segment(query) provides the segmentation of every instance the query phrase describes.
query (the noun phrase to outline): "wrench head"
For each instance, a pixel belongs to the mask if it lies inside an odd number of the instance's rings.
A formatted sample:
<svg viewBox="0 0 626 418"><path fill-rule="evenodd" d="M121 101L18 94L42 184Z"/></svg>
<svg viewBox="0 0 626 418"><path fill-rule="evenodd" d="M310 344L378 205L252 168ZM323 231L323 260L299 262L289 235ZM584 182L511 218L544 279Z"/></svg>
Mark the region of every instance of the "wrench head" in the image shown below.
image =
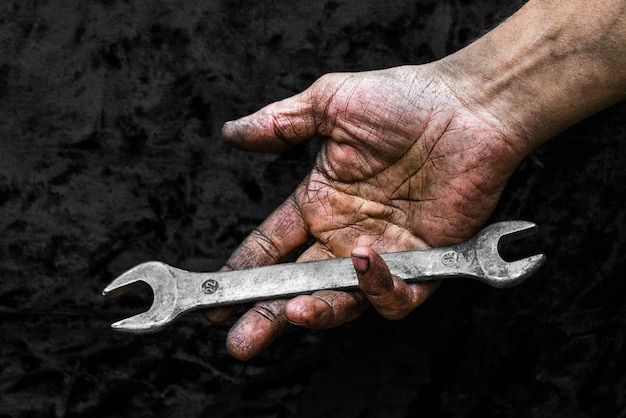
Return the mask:
<svg viewBox="0 0 626 418"><path fill-rule="evenodd" d="M140 282L144 282L150 286L154 295L152 304L149 310L131 317L116 322L111 325L115 330L134 333L149 333L158 331L175 318L175 308L177 296L177 288L174 278L166 264L158 262L148 262L139 265L124 273L111 282L103 291L104 297L115 297L130 291Z"/></svg>
<svg viewBox="0 0 626 418"><path fill-rule="evenodd" d="M539 254L511 262L505 261L500 255L500 247L505 244L534 235L538 230L537 224L526 221L507 221L490 225L481 231L475 238L476 257L481 268L480 280L494 287L505 288L514 286L524 281L540 269L545 262L545 255Z"/></svg>

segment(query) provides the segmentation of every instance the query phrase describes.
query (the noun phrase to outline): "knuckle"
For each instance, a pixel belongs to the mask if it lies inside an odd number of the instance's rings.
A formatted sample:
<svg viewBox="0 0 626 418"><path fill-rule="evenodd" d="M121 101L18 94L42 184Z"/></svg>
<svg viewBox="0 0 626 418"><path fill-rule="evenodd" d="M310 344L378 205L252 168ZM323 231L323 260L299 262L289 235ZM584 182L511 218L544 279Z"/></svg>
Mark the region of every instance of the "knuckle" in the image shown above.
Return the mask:
<svg viewBox="0 0 626 418"><path fill-rule="evenodd" d="M296 143L290 138L300 138L303 136L298 126L293 123L293 119L286 116L282 114L271 114L273 130L275 137L289 147Z"/></svg>
<svg viewBox="0 0 626 418"><path fill-rule="evenodd" d="M278 322L278 317L276 313L271 309L268 307L261 305L256 305L258 306L254 306L251 310L257 314L264 318L270 322Z"/></svg>
<svg viewBox="0 0 626 418"><path fill-rule="evenodd" d="M281 257L281 251L279 246L263 231L259 228L255 228L241 246L241 252L237 254L237 259L241 259L239 263L229 263L232 264L238 264L238 267L254 267L258 265L267 264L267 262L274 263L278 262Z"/></svg>

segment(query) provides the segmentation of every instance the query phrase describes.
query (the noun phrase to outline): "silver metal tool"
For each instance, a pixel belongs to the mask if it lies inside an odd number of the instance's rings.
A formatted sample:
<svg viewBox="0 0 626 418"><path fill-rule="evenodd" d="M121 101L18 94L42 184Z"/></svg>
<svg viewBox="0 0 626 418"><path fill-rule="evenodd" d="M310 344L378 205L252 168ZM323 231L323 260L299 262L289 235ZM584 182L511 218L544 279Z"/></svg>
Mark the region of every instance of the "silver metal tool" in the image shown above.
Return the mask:
<svg viewBox="0 0 626 418"><path fill-rule="evenodd" d="M104 289L103 296L117 296L130 290L135 283L142 281L151 286L154 296L150 310L114 323L111 327L120 331L135 333L148 333L160 330L184 313L191 310L287 297L330 289L345 290L358 288L358 280L350 257L325 260L281 264L249 269L223 272L199 273L185 271L160 262L149 262L138 265L117 278ZM510 262L503 260L499 253L500 245L530 236L538 230L536 224L524 221L509 221L490 225L466 242L454 246L381 254L392 274L408 282L413 282L458 277L468 277L498 288L505 288L517 285L535 273L544 264L545 256L541 254Z"/></svg>

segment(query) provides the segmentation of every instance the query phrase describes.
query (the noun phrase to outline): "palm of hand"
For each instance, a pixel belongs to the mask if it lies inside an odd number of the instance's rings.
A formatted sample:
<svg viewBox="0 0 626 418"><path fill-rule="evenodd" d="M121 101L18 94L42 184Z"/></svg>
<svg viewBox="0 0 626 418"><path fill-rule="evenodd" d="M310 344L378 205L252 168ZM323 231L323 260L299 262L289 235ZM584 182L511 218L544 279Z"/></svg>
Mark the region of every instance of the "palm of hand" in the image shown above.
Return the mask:
<svg viewBox="0 0 626 418"><path fill-rule="evenodd" d="M308 259L325 255L348 256L355 246L369 246L380 252L445 245L460 242L472 236L491 214L509 175L518 163L512 150L507 147L500 132L460 104L443 83L430 82L420 85L408 68L361 74L350 77L340 74L327 76L319 82L339 87L323 89L324 94L318 103L323 105L323 115L318 130L329 138L319 154L314 169L294 195L307 227L318 242L303 256Z"/></svg>

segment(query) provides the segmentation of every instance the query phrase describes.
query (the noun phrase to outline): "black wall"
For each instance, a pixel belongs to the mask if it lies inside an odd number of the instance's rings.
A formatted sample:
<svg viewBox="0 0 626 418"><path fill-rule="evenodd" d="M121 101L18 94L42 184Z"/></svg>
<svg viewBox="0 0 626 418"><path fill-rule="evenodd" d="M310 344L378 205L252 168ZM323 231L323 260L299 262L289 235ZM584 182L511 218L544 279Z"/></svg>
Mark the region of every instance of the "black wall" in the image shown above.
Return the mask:
<svg viewBox="0 0 626 418"><path fill-rule="evenodd" d="M196 417L626 417L626 310L624 302L626 145L625 104L615 106L568 130L529 156L513 177L492 220L525 219L539 223L542 233L519 251L545 251L550 261L538 275L517 289L496 290L471 282L448 281L425 305L400 322L389 322L370 312L342 328L316 332L294 329L258 358L244 364L229 357L223 345L228 326L210 326L199 313L188 315L167 331L146 337L112 333L108 324L144 308L150 292L105 302L99 294L110 280L135 264L154 259L192 270L216 270L246 234L289 194L310 168L319 139L278 155L250 155L229 148L219 137L222 123L302 90L325 72L361 70L432 61L460 48L514 11L510 2L494 0L294 2L134 0L120 1L7 0L0 4L0 416L15 417Z"/></svg>

